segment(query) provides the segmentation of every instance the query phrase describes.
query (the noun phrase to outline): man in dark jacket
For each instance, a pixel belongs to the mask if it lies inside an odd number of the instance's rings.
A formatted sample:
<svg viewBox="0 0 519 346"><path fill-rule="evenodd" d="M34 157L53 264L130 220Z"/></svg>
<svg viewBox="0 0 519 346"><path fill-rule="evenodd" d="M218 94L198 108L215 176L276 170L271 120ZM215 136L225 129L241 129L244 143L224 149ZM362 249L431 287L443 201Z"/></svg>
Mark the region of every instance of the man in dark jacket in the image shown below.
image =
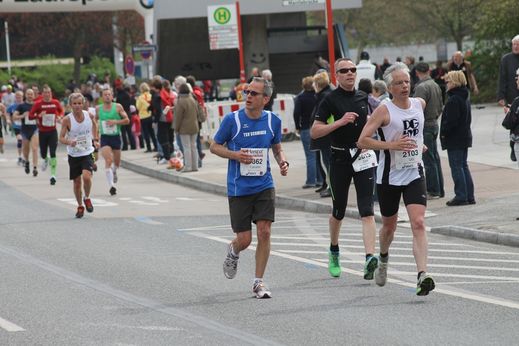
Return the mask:
<svg viewBox="0 0 519 346"><path fill-rule="evenodd" d="M428 149L423 155L423 159L425 168L428 199L445 197L443 177L440 158L437 150L437 146L436 142L438 137L439 130L438 119L442 113L443 103L442 91L436 82L430 76L430 69L427 63L421 62L416 65L416 73L419 79L415 89L414 97L419 97L425 100L426 104L424 111L425 120L424 129L424 143Z"/></svg>
<svg viewBox="0 0 519 346"><path fill-rule="evenodd" d="M304 189L317 187L316 186L322 182L317 182L316 166L316 156L315 152L310 150L310 143L311 139L310 134L310 128L312 124L312 113L316 102L315 93L312 85L313 79L311 76L303 78L302 83L303 91L297 95L294 101L294 107L293 116L297 132L299 133L305 154L306 162L306 179L305 184L301 187Z"/></svg>
<svg viewBox="0 0 519 346"><path fill-rule="evenodd" d="M497 96L498 102L500 106L508 108L515 98L519 95L519 91L516 87L515 79L517 78L516 73L519 68L519 35L516 35L512 40L512 52L505 54L501 59L499 70L499 78ZM510 141L511 151L511 160L516 162L516 157L514 151L514 142ZM505 113L508 111L505 108Z"/></svg>
<svg viewBox="0 0 519 346"><path fill-rule="evenodd" d="M121 104L125 112L130 115L131 113L130 109L131 101L131 97L129 93L129 86L121 83L116 83L116 99L117 103ZM131 123L126 125L121 125L122 149L123 151L128 150L128 142L132 150L136 150L136 145L135 140L132 134L131 127Z"/></svg>

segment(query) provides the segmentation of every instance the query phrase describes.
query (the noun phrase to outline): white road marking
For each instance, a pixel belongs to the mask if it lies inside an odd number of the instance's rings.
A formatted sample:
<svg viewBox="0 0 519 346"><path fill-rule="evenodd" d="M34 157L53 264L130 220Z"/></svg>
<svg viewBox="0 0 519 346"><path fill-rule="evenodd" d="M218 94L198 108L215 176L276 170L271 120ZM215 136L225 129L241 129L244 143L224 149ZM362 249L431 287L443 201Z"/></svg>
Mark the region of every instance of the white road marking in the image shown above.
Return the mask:
<svg viewBox="0 0 519 346"><path fill-rule="evenodd" d="M164 200L160 198L156 197L146 196L144 196L141 198L155 202L162 203L166 203L170 202L168 200Z"/></svg>
<svg viewBox="0 0 519 346"><path fill-rule="evenodd" d="M323 240L323 237L295 237L275 236L271 236L271 239L282 239L311 240ZM453 243L451 242L447 243L443 243L429 242L429 247L430 245L445 246L465 246L465 244L459 243ZM362 239L358 239L348 238L343 237L338 239L340 240L338 241L353 242L363 242L363 240ZM410 244L408 245L414 244L410 241L393 241L392 244ZM329 239L324 238L325 241L329 243Z"/></svg>
<svg viewBox="0 0 519 346"><path fill-rule="evenodd" d="M23 328L11 322L0 317L0 327L8 332L13 332L26 331Z"/></svg>
<svg viewBox="0 0 519 346"><path fill-rule="evenodd" d="M110 202L102 199L98 199L92 198L92 204L96 207L110 207L117 206L118 204L114 202ZM58 198L58 201L64 202L68 204L76 206L77 202L75 198Z"/></svg>
<svg viewBox="0 0 519 346"><path fill-rule="evenodd" d="M437 288L434 292L438 293L462 298L479 302L501 306L519 310L519 302L512 301L481 294L459 290L450 287L446 284L443 288ZM325 263L305 258L299 257L276 251L271 251L270 255L284 258L325 268L327 268L327 263ZM463 275L443 274L435 274L433 275L448 277L456 277L473 278L491 280L499 280L499 278L488 276ZM220 242L225 244L228 243L228 239L216 236L209 235L198 232L193 232L192 235L203 238ZM411 288L416 288L416 283L396 279L392 278L388 278L388 282ZM363 271L357 271L346 268L342 268L342 271L354 275L361 277L364 275ZM397 272L389 271L392 275L397 274L404 274L415 279L416 272ZM251 251L257 249L252 245L247 249ZM519 282L519 277L518 279L514 282ZM511 281L508 277L506 280Z"/></svg>
<svg viewBox="0 0 519 346"><path fill-rule="evenodd" d="M152 220L151 218L143 216L139 217L135 217L135 221L136 220L143 223L151 225L163 225L163 223L158 221Z"/></svg>
<svg viewBox="0 0 519 346"><path fill-rule="evenodd" d="M440 283L436 283L437 286L442 285L447 285L451 286L456 285L461 285L480 284L511 284L511 283L515 284L518 282L514 280L504 281L506 280L500 281L490 280L492 281L466 281L452 282Z"/></svg>
<svg viewBox="0 0 519 346"><path fill-rule="evenodd" d="M460 265L438 264L433 264L429 263L426 267L437 268L470 269L485 270L500 271L519 272L519 268L510 268L496 267L476 266ZM415 267L417 265L413 262L399 262L389 261L390 266L411 266ZM340 260L341 263L364 264L365 261L347 260ZM313 258L313 260L324 262L328 263L328 258L324 259L318 258Z"/></svg>
<svg viewBox="0 0 519 346"><path fill-rule="evenodd" d="M147 206L155 206L159 205L159 203L155 203L149 202L138 200L130 200L129 203L140 205Z"/></svg>
<svg viewBox="0 0 519 346"><path fill-rule="evenodd" d="M443 260L460 261L488 262L493 263L491 262L504 263L519 263L519 260L499 259L476 258L460 257L431 256L428 256L429 259ZM328 254L328 251L323 251L301 250L278 250L279 252L297 254L297 253L306 254ZM414 255L393 254L393 253L389 256L392 258L414 258ZM347 254L354 255L365 256L365 253L361 252L349 252L348 250Z"/></svg>

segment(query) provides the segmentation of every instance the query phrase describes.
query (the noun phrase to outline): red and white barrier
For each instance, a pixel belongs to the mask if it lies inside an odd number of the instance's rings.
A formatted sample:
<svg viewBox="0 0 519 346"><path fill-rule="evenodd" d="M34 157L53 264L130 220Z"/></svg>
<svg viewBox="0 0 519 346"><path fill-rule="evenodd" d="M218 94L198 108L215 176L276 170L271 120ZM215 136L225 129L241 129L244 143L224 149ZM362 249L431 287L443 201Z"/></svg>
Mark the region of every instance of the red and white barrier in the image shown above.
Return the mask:
<svg viewBox="0 0 519 346"><path fill-rule="evenodd" d="M209 102L205 103L207 111L207 121L202 124L201 135L204 141L211 141L214 135L218 129L223 118L227 114L239 110L245 106L245 102L225 101L217 101L215 102ZM273 112L281 118L282 122L282 134L287 135L295 132L295 124L293 118L294 102L293 95L284 95L279 95L274 101L273 106Z"/></svg>

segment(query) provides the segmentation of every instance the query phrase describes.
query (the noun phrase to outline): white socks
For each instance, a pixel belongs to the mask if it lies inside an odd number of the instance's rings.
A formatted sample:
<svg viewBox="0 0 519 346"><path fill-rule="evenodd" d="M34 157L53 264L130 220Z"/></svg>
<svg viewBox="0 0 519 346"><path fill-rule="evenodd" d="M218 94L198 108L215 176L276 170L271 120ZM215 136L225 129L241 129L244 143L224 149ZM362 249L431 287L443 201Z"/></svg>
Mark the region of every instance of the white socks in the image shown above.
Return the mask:
<svg viewBox="0 0 519 346"><path fill-rule="evenodd" d="M107 168L106 170L105 168L105 173L107 181L110 187L114 187L114 183L113 179L114 175L113 174L113 170L111 168Z"/></svg>

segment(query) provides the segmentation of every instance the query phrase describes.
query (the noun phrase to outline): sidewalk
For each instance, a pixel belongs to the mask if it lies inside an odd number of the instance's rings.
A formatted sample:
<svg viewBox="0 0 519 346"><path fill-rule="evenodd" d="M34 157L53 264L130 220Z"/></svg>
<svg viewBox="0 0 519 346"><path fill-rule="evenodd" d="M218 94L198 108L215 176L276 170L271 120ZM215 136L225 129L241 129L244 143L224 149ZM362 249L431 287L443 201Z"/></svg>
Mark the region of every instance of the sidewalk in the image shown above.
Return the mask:
<svg viewBox="0 0 519 346"><path fill-rule="evenodd" d="M510 161L509 157L510 151L509 147L508 132L500 125L503 117L502 110L494 105L486 105L480 109L473 108L473 120L472 124L474 145L469 151L469 164L475 185L477 205L446 207L445 202L453 197L453 185L445 151L441 153L446 195L445 199L429 200L426 216L426 224L432 232L512 246L519 246L519 202L519 171L517 164ZM206 156L203 161L203 166L198 172L186 173L179 173L174 170L166 169L166 165L159 165L153 160L152 155L141 150L123 151L123 167L148 176L217 194L226 195L227 160L217 157L206 150ZM282 178L276 166L272 169L277 191L277 207L320 213L331 213L331 198L322 198L312 189L302 189L306 174L304 154L300 141L282 142L287 159L290 163L289 175ZM351 186L346 214L349 217L358 218L355 191ZM399 216L399 226L410 227L402 204ZM377 218L380 222L380 215L376 204Z"/></svg>

